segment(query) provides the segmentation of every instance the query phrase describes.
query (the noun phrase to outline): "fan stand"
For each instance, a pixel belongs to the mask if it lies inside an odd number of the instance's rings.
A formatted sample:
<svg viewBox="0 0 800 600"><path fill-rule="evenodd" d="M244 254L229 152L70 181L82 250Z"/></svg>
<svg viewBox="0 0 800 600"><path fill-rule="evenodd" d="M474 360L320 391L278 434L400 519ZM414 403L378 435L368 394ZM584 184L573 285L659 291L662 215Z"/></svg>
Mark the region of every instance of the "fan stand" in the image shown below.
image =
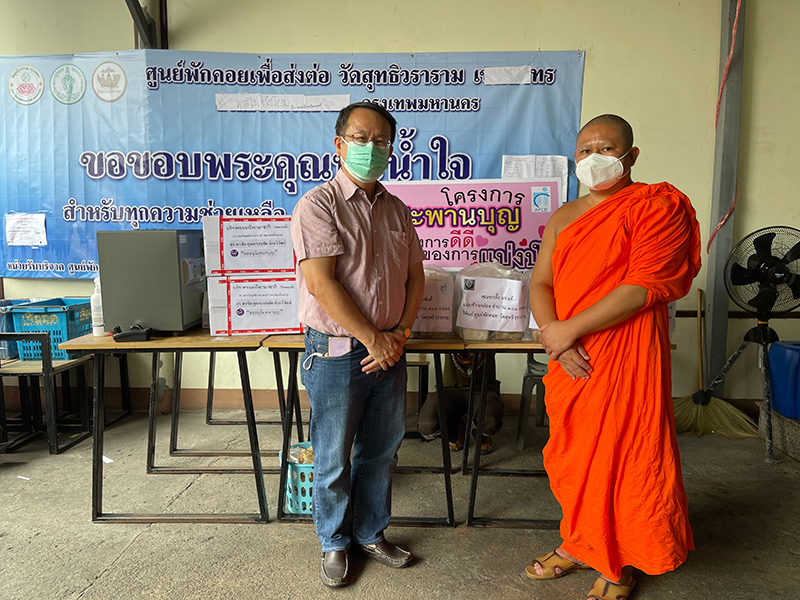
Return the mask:
<svg viewBox="0 0 800 600"><path fill-rule="evenodd" d="M727 361L719 373L706 390L699 392L702 398L698 403L706 406L710 401L713 390L723 381L725 376L735 362L750 343L758 343L761 351L761 369L765 419L766 417L766 445L765 462L772 464L777 464L774 454L773 445L771 398L771 378L768 352L769 344L779 341L777 333L768 326L768 319L759 318L757 326L752 328L745 333L742 344Z"/></svg>

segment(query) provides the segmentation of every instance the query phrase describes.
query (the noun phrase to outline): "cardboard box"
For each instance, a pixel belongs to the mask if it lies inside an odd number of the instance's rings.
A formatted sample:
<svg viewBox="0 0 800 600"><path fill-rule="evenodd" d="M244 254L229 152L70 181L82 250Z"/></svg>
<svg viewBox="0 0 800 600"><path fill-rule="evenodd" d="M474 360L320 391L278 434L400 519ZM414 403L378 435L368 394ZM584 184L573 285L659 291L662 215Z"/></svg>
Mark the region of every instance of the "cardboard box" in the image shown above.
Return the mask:
<svg viewBox="0 0 800 600"><path fill-rule="evenodd" d="M207 277L210 334L215 335L246 335L259 333L280 334L291 334L302 333L303 329L298 320L298 304L299 294L295 278L271 274L258 274L212 277Z"/></svg>
<svg viewBox="0 0 800 600"><path fill-rule="evenodd" d="M234 217L208 216L203 218L203 232L206 274L211 275L254 274L269 273L294 273L296 263L291 240L291 216L269 217Z"/></svg>

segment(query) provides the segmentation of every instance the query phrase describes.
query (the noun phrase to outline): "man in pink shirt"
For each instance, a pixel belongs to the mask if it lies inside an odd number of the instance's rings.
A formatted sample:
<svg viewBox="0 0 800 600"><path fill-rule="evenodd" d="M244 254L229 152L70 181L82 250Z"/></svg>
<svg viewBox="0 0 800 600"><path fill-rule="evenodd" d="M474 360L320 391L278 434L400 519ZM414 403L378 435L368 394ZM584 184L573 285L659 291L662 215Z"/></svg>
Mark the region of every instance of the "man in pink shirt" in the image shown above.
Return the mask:
<svg viewBox="0 0 800 600"><path fill-rule="evenodd" d="M292 218L292 237L299 268L297 274L300 297L299 320L306 326L302 376L312 407L310 435L315 454L312 513L323 553L319 574L324 585L337 588L347 584L348 552L352 541L376 561L396 569L408 565L412 555L383 538L391 513L391 481L405 428L406 361L402 350L421 303L424 288L423 253L407 207L377 181L387 167L396 131L396 120L381 106L361 101L342 109L337 120L334 142L342 167L333 180L311 190L297 203Z"/></svg>

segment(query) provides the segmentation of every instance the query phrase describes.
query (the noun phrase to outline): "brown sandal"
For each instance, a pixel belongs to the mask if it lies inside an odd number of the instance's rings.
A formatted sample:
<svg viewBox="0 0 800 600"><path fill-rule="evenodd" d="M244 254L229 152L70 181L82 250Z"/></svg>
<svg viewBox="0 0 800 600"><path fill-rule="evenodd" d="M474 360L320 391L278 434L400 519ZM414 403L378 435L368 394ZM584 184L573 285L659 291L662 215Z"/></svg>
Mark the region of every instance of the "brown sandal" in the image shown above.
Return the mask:
<svg viewBox="0 0 800 600"><path fill-rule="evenodd" d="M558 578L577 571L589 570L590 567L573 562L554 551L548 554L540 556L535 559L525 568L525 572L528 577L535 580L546 580ZM535 569L536 563L542 568L542 575L538 574ZM560 570L558 573L556 569Z"/></svg>
<svg viewBox="0 0 800 600"><path fill-rule="evenodd" d="M586 600L628 600L632 590L635 586L636 581L632 580L631 585L627 586L611 582L600 576L595 582Z"/></svg>

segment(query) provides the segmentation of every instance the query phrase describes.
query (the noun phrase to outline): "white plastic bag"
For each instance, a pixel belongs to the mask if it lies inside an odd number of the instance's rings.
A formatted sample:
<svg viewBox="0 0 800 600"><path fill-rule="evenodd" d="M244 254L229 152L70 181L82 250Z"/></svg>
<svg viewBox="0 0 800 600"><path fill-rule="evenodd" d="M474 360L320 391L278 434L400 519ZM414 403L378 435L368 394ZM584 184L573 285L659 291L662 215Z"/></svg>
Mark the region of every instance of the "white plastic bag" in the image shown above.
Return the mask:
<svg viewBox="0 0 800 600"><path fill-rule="evenodd" d="M444 339L452 337L453 333L452 315L453 305L454 286L453 277L439 266L424 264L425 280L425 290L421 307L416 319L411 329L413 338Z"/></svg>
<svg viewBox="0 0 800 600"><path fill-rule="evenodd" d="M499 263L480 263L463 268L457 275L454 302L456 316L455 329L457 334L466 340L521 340L529 324L529 296L530 272L507 268Z"/></svg>

